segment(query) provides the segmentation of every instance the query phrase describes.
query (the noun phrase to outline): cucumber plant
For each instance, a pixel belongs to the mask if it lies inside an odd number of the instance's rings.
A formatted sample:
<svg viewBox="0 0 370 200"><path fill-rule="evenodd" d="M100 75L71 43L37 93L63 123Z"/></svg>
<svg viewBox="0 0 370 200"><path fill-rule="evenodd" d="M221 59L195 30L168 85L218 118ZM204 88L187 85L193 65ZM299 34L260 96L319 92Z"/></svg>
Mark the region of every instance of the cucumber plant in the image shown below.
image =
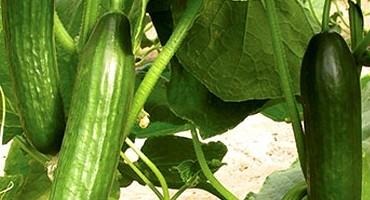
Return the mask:
<svg viewBox="0 0 370 200"><path fill-rule="evenodd" d="M246 1L214 0L174 0L170 1L152 0L113 0L107 1L85 0L41 0L37 1L1 0L0 35L1 136L4 142L13 141L4 169L6 175L0 178L0 198L5 199L112 199L127 198L128 194L120 192L120 188L127 187L133 182L148 186L156 197L163 200L176 199L189 188L197 188L207 191L219 199L345 199L368 199L368 146L366 141L367 127L360 124L368 118L361 108L367 105L367 98L360 98L367 89L367 79L360 85L360 72L369 62L370 35L364 22L365 3L350 0L344 4L348 9L348 18L330 6L339 1L255 0ZM222 142L201 142L199 136L203 139L211 138L234 127L246 117L267 110L270 118L291 123L298 154L298 161L290 169L268 178L260 193L239 194L231 191L213 174L222 167L227 148ZM128 148L140 158L135 162L127 153ZM134 142L137 138L146 140L140 149ZM176 135L181 131L188 131L187 137ZM176 189L172 195L169 189Z"/></svg>

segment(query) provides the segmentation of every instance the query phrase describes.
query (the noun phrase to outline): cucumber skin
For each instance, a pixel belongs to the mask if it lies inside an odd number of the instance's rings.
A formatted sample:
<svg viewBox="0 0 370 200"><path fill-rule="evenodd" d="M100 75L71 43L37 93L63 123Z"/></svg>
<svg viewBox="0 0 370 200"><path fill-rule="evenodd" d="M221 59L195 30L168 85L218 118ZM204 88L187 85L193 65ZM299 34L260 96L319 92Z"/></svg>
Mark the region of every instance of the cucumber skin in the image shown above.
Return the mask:
<svg viewBox="0 0 370 200"><path fill-rule="evenodd" d="M310 41L302 62L301 77L301 93L304 111L304 116L307 166L308 198L314 200L361 200L362 145L361 140L361 98L359 77L354 59L344 39L337 33L325 33L316 34Z"/></svg>
<svg viewBox="0 0 370 200"><path fill-rule="evenodd" d="M52 184L50 199L55 200L86 199L107 199L110 191L117 166L121 146L123 142L123 128L130 109L133 96L135 80L134 59L131 47L130 28L128 20L124 15L116 13L110 13L103 16L95 27L82 52L78 68L77 76L73 92L69 117L54 180Z"/></svg>
<svg viewBox="0 0 370 200"><path fill-rule="evenodd" d="M16 104L17 110L20 115L20 120L26 136L30 143L43 153L54 154L59 150L62 141L65 125L63 106L61 96L59 92L57 63L53 28L54 20L54 0L2 0L2 11L6 45L9 62L10 73L17 102Z"/></svg>

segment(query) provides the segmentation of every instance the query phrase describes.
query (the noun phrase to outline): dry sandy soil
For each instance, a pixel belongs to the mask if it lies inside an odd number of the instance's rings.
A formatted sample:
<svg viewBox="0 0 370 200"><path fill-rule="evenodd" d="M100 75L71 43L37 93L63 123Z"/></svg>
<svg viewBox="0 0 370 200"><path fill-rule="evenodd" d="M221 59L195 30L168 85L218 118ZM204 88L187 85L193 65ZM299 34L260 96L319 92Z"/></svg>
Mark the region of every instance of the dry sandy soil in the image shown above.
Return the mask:
<svg viewBox="0 0 370 200"><path fill-rule="evenodd" d="M297 156L293 134L291 129L291 125L284 123L277 123L259 114L249 117L236 127L224 134L205 141L222 141L228 148L228 152L222 161L228 164L222 167L215 175L224 186L234 193L238 198L243 199L249 191L258 192L266 177L272 172L276 170L288 168L292 162L296 160ZM147 188L136 183L129 187L121 190L121 200L151 200L155 199L154 194ZM190 189L181 195L180 200L214 200L219 199L208 193L197 189ZM186 135L186 132L180 135Z"/></svg>

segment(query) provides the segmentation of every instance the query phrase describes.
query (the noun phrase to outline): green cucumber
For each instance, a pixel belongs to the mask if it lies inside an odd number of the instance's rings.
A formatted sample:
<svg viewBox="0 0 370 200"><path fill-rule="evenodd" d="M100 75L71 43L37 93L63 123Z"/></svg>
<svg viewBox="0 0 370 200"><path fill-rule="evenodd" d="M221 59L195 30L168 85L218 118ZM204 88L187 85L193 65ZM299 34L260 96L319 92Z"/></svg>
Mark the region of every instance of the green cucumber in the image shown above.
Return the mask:
<svg viewBox="0 0 370 200"><path fill-rule="evenodd" d="M361 173L362 169L361 128L361 99L359 78L355 61L345 41L339 34L335 33L324 32L316 35L311 39L308 46L303 59L301 73L301 94L303 103L305 132L307 168L308 198L312 200L361 200Z"/></svg>
<svg viewBox="0 0 370 200"><path fill-rule="evenodd" d="M62 100L59 91L57 66L55 45L53 29L54 17L54 0L2 0L1 3L5 36L5 41L10 65L9 66L17 101L17 109L20 115L20 119L27 138L38 150L44 153L56 153L59 149L62 141L65 125Z"/></svg>
<svg viewBox="0 0 370 200"><path fill-rule="evenodd" d="M107 199L110 191L117 166L121 146L123 142L123 129L130 109L133 96L135 80L134 59L131 47L130 26L127 17L119 13L107 13L99 20L82 51L79 62L77 75L72 97L70 111L65 134L53 183L50 199L54 200L87 199Z"/></svg>

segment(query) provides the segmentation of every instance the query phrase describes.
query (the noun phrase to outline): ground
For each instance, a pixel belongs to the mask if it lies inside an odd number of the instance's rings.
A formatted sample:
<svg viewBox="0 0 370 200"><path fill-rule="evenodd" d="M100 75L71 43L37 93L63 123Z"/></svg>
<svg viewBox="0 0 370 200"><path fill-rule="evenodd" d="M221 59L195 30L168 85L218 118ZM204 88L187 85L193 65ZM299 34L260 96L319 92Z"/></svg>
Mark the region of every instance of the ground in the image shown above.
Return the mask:
<svg viewBox="0 0 370 200"><path fill-rule="evenodd" d="M228 164L224 166L215 174L219 181L240 199L244 198L249 191L258 192L264 181L267 176L276 170L288 168L292 162L296 161L297 157L293 133L290 124L275 122L259 114L249 117L236 127L224 134L205 141L222 141L228 148L228 152L223 161ZM151 190L138 184L133 184L129 187L121 190L121 200L153 200L155 197ZM179 200L216 200L217 198L207 192L196 189L187 190L187 191L180 196ZM186 136L186 133L181 134Z"/></svg>

